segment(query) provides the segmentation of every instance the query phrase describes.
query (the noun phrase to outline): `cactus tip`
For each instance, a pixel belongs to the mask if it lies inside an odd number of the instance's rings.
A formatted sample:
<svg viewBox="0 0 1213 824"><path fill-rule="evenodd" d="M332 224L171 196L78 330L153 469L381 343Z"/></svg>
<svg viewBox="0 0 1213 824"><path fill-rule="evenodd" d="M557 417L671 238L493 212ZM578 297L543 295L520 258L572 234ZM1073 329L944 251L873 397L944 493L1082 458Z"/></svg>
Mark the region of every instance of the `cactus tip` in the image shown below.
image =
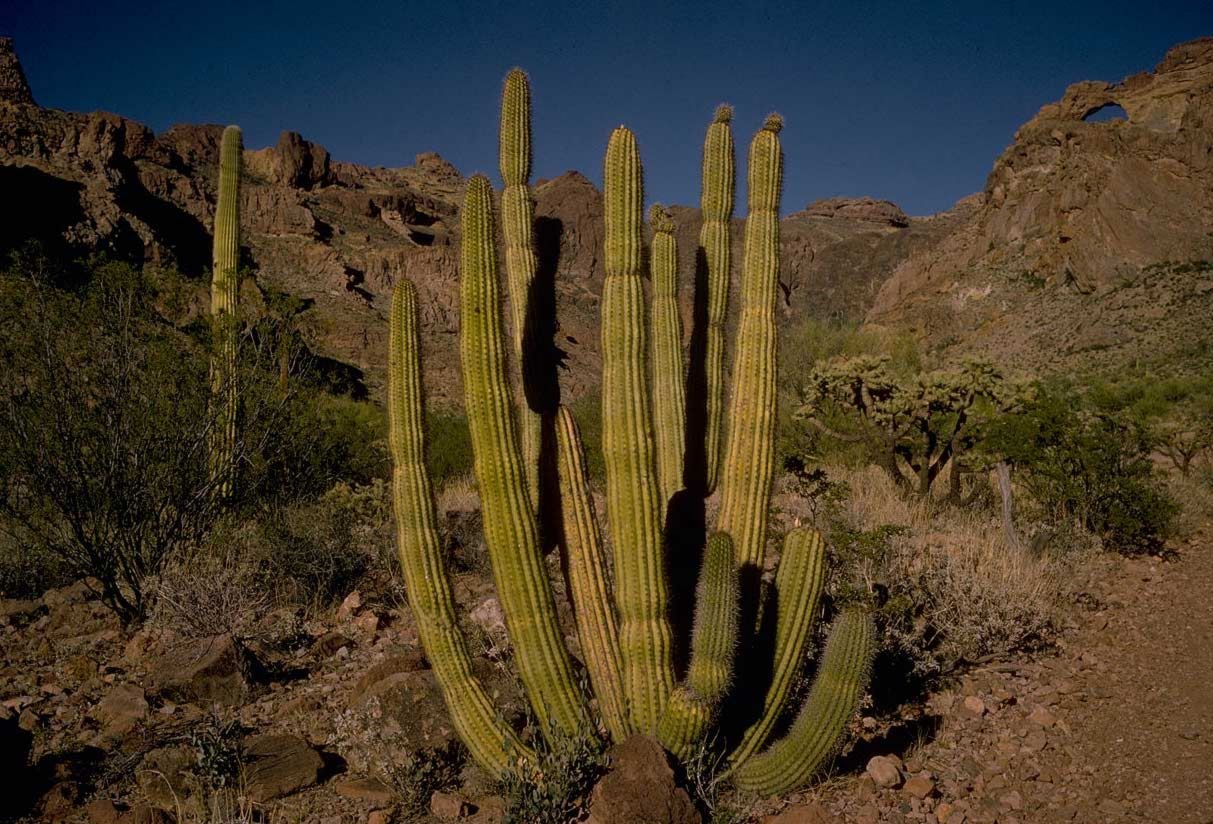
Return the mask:
<svg viewBox="0 0 1213 824"><path fill-rule="evenodd" d="M648 217L651 228L654 232L667 233L673 233L675 225L671 216L664 206L655 203L650 208Z"/></svg>
<svg viewBox="0 0 1213 824"><path fill-rule="evenodd" d="M727 123L731 122L734 112L733 107L729 104L725 103L721 103L716 108L714 116L714 122L721 123Z"/></svg>
<svg viewBox="0 0 1213 824"><path fill-rule="evenodd" d="M775 134L779 133L783 127L784 123L782 115L773 112L767 116L763 124L762 130L771 132Z"/></svg>

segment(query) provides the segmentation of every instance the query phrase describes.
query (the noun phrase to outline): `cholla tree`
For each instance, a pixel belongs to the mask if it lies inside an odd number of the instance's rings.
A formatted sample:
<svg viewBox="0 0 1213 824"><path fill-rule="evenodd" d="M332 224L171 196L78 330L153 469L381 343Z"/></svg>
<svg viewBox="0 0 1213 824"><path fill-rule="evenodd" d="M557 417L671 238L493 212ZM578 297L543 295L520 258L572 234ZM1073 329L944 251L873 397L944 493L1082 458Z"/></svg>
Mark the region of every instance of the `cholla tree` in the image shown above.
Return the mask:
<svg viewBox="0 0 1213 824"><path fill-rule="evenodd" d="M605 279L602 298L602 411L609 545L603 539L589 490L580 436L569 410L523 408L512 398L509 353L520 359L525 385L535 263L530 235L530 88L525 74L515 69L506 78L502 109L500 153L512 347L504 326L492 186L483 175L469 180L462 213L460 346L465 399L489 557L521 679L541 728L550 736L604 735L616 741L637 732L655 735L676 757L687 758L715 728L727 742L726 770L737 785L769 794L803 784L834 752L864 690L875 633L866 606L851 605L836 617L812 689L783 739L770 743L802 666L820 604L825 567L822 537L806 528L788 534L762 623L773 635L759 637L756 629L773 463L780 194L783 162L778 115L768 117L749 146L747 217L731 397L725 399L719 364L729 281L727 216L732 212L734 177L729 107L718 108L704 148L703 179L708 292L694 297L710 309L697 369L702 409L690 409L692 392L669 391L685 379L676 298L677 248L667 214L652 211L653 251L644 255L642 166L635 136L623 126L612 131L605 156ZM534 753L501 717L473 671L438 544L433 489L426 468L417 289L403 278L393 294L389 358L389 416L398 547L412 611L456 728L477 762L497 776L534 765ZM561 632L543 553L549 538L563 549L580 645L596 707L580 689ZM679 672L667 568L700 560L689 666ZM716 483L721 513L710 536L690 517ZM647 307L643 279L648 259L654 281L653 306Z"/></svg>
<svg viewBox="0 0 1213 824"><path fill-rule="evenodd" d="M999 369L986 361L968 360L958 368L932 371L905 378L894 375L886 357L862 356L834 359L815 368L805 380L797 416L828 437L842 442L863 444L872 460L900 487L925 497L942 471L952 463L950 495L959 497L962 459L973 446L981 423L990 417L1017 408L1023 401L1025 388L1005 379Z"/></svg>

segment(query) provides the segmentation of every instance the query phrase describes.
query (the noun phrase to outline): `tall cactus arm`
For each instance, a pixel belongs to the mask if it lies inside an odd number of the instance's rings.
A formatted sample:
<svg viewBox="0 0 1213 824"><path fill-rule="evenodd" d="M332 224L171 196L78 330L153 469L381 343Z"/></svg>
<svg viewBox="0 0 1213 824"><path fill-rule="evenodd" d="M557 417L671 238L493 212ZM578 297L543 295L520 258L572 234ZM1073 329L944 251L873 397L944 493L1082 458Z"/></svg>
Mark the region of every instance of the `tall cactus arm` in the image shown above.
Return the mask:
<svg viewBox="0 0 1213 824"><path fill-rule="evenodd" d="M825 579L825 553L822 538L817 531L807 528L799 528L790 532L785 539L771 597L776 616L772 678L764 696L761 716L745 730L738 745L730 755L729 764L734 767L739 766L762 748L783 711L793 683L803 664L806 649L811 636Z"/></svg>
<svg viewBox="0 0 1213 824"><path fill-rule="evenodd" d="M476 475L480 489L486 542L507 629L514 645L519 671L533 709L544 730L556 728L565 734L584 734L590 729L587 711L573 676L571 664L558 623L554 599L539 542L536 514L528 495L507 377L494 233L491 187L487 178L477 175L470 179L465 196L461 253L461 355L467 412Z"/></svg>
<svg viewBox="0 0 1213 824"><path fill-rule="evenodd" d="M659 738L664 746L683 760L690 755L695 744L702 739L732 681L737 638L739 603L737 572L732 543L728 535L717 532L709 538L697 587L695 617L692 638L692 658L685 683L674 690L659 725Z"/></svg>
<svg viewBox="0 0 1213 824"><path fill-rule="evenodd" d="M658 204L650 209L650 226L654 233L651 244L650 265L653 293L651 322L653 337L653 391L657 448L657 466L661 508L666 507L672 496L683 487L683 465L685 446L685 416L684 375L682 353L682 328L678 300L677 245L674 233L675 225L669 214Z"/></svg>
<svg viewBox="0 0 1213 824"><path fill-rule="evenodd" d="M529 316L530 294L537 268L533 237L534 206L529 186L532 162L531 127L531 93L528 76L516 67L507 74L502 94L499 135L499 167L504 186L501 201L506 269L508 279L514 353L522 379L523 390L518 400L521 445L528 488L533 504L538 505L540 453L542 434L541 416L528 402L526 388L529 383L527 370L536 366L527 362L524 344Z"/></svg>
<svg viewBox="0 0 1213 824"><path fill-rule="evenodd" d="M733 536L739 563L761 569L766 539L769 498L774 468L774 429L776 410L776 350L777 338L775 318L779 270L779 211L782 175L782 153L778 136L783 120L777 115L770 115L750 145L748 176L749 213L746 221L742 281L742 309L734 361L727 450L721 481L721 506L717 528Z"/></svg>
<svg viewBox="0 0 1213 824"><path fill-rule="evenodd" d="M221 497L229 497L233 490L238 401L236 379L237 324L240 178L242 161L242 132L237 126L228 126L222 134L218 194L214 230L211 304L213 343L210 370L213 426L209 454L209 469Z"/></svg>
<svg viewBox="0 0 1213 824"><path fill-rule="evenodd" d="M560 406L556 414L557 463L562 519L562 543L565 549L572 600L581 647L602 718L613 740L621 741L632 732L623 690L622 671L617 625L607 570L607 564L593 502L589 488L582 445L576 422L567 408Z"/></svg>
<svg viewBox="0 0 1213 824"><path fill-rule="evenodd" d="M871 615L866 608L855 606L845 609L836 620L808 697L786 736L732 774L734 782L739 788L767 795L783 794L803 785L838 751L848 722L855 713L867 684L875 641L875 631Z"/></svg>
<svg viewBox="0 0 1213 824"><path fill-rule="evenodd" d="M455 727L477 763L498 777L512 769L518 757L530 758L530 752L495 712L492 702L472 670L472 661L456 620L454 600L444 566L436 526L432 490L426 466L416 290L411 282L401 279L393 295L389 339L388 402L389 440L393 461L393 505L397 529L397 546L410 604L423 645Z"/></svg>
<svg viewBox="0 0 1213 824"><path fill-rule="evenodd" d="M642 170L633 132L621 126L611 134L605 161L605 277L602 302L602 394L603 450L606 467L608 516L615 563L616 587L625 688L634 727L643 732L654 732L672 684L671 633L666 614L668 595L664 573L648 374L644 294L641 280Z"/></svg>
<svg viewBox="0 0 1213 824"><path fill-rule="evenodd" d="M703 344L706 415L704 438L705 476L706 494L716 489L721 453L725 385L724 338L731 274L731 223L734 207L735 185L735 152L731 128L732 108L723 104L717 107L713 122L708 128L703 149L701 204L702 224L699 242L706 267L706 325Z"/></svg>

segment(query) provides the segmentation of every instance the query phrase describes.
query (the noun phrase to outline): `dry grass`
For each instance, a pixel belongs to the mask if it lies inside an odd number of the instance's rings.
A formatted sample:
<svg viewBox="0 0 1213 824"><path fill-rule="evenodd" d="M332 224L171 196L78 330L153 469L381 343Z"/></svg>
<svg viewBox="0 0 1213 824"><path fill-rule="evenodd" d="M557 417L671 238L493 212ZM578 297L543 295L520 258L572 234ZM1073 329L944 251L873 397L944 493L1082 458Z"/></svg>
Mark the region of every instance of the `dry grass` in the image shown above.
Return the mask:
<svg viewBox="0 0 1213 824"><path fill-rule="evenodd" d="M437 510L440 515L447 512L464 512L476 510L480 505L479 496L476 481L473 474L469 473L449 480L443 484L437 495Z"/></svg>
<svg viewBox="0 0 1213 824"><path fill-rule="evenodd" d="M858 534L883 536L865 548L835 560L853 568L833 572L867 589L886 588L893 608L903 610L900 641L911 647L925 670L962 659L974 660L1033 645L1049 635L1056 621L1065 575L1065 562L1052 555L1013 550L1006 544L997 512L981 508L953 508L901 494L886 474L875 468L830 467L826 470L834 481L845 483L848 489L836 506L818 512L815 522L838 545ZM784 491L777 496L777 503L786 518L810 521L809 508Z"/></svg>

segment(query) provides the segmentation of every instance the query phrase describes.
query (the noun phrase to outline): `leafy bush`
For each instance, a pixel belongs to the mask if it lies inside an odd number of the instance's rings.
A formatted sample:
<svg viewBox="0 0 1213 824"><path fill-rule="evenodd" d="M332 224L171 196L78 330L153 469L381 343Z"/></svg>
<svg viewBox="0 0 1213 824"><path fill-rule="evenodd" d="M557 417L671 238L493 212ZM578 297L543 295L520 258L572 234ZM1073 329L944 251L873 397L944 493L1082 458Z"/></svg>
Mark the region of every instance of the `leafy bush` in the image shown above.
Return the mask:
<svg viewBox="0 0 1213 824"><path fill-rule="evenodd" d="M456 410L434 409L426 412L427 466L431 479L436 487L440 487L448 481L467 475L472 471L473 459L470 432L465 414Z"/></svg>
<svg viewBox="0 0 1213 824"><path fill-rule="evenodd" d="M535 761L519 772L505 774L499 789L506 802L505 824L564 824L569 821L581 820L588 804L590 791L608 765L601 741L593 736L567 736L554 731L548 736L534 736Z"/></svg>
<svg viewBox="0 0 1213 824"><path fill-rule="evenodd" d="M1016 477L1034 501L1055 517L1075 517L1087 529L1100 536L1108 548L1128 552L1157 550L1173 530L1179 507L1166 490L1165 483L1150 460L1153 444L1145 427L1127 414L1087 408L1079 394L1063 386L1041 386L1035 399L1022 410L992 422L986 429L983 448L1006 459L1014 468Z"/></svg>

